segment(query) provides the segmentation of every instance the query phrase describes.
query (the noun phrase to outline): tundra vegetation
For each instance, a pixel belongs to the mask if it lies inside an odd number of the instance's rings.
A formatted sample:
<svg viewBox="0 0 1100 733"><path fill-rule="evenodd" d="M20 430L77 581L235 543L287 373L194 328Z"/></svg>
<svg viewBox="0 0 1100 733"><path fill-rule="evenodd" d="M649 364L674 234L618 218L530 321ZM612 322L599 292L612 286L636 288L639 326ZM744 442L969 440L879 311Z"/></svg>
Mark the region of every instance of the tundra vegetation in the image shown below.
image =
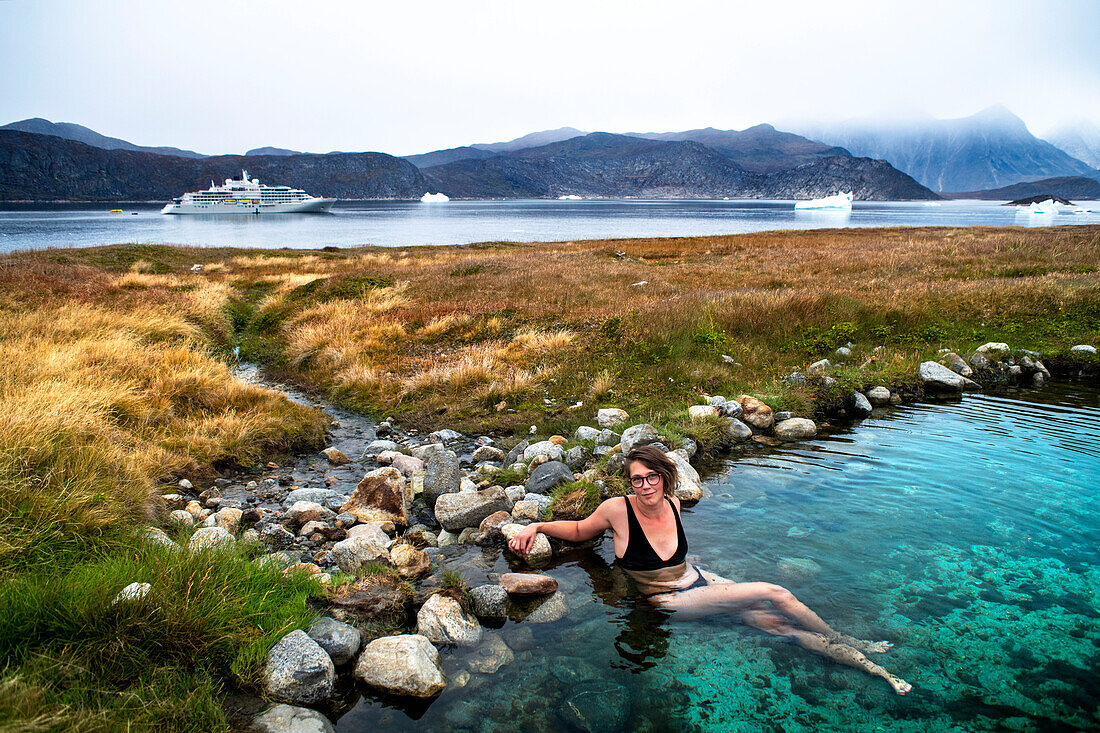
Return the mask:
<svg viewBox="0 0 1100 733"><path fill-rule="evenodd" d="M716 428L685 414L701 394L758 395L773 407L811 416L856 388L912 383L917 364L944 346L963 353L988 340L1044 352L1049 365L1076 343L1100 341L1100 227L865 229L765 233L717 237L322 251L211 249L140 245L17 253L0 258L0 659L0 726L22 730L225 729L219 695L226 685L255 691L264 654L278 638L312 618L307 599L325 592L314 580L251 563L252 547L189 556L143 543L134 528L164 520L161 497L181 476L200 484L226 465L254 465L290 451L322 447L325 422L318 413L232 377L233 353L343 405L421 429L450 428L518 437L534 424L544 436L590 422L598 406L619 406L673 438L693 437L706 449ZM853 356L832 372L836 385L786 384L783 377L851 342ZM566 514L584 515L598 499L598 492L580 485L558 503ZM143 602L111 605L116 592L132 581L150 582L153 590Z"/></svg>

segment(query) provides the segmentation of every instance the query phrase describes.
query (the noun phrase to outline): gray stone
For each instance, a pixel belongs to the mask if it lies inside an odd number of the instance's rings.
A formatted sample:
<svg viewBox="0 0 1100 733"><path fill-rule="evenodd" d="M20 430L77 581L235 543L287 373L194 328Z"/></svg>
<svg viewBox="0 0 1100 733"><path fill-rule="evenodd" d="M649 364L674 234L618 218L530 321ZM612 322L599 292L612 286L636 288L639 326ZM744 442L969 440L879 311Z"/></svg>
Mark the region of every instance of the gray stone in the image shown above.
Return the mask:
<svg viewBox="0 0 1100 733"><path fill-rule="evenodd" d="M172 540L168 536L164 531L158 528L149 526L151 527L144 527L139 533L143 540L149 544L163 546L175 550L180 549L178 545Z"/></svg>
<svg viewBox="0 0 1100 733"><path fill-rule="evenodd" d="M143 582L134 582L123 588L115 597L111 603L111 607L121 603L136 602L144 600L148 595L152 588L151 584Z"/></svg>
<svg viewBox="0 0 1100 733"><path fill-rule="evenodd" d="M530 444L528 440L523 440L515 446L509 451L504 463L505 466L510 466L518 461L522 460L522 458L526 449Z"/></svg>
<svg viewBox="0 0 1100 733"><path fill-rule="evenodd" d="M417 633L378 638L366 645L355 666L354 677L370 687L395 695L424 698L437 696L446 686L440 654L428 639Z"/></svg>
<svg viewBox="0 0 1100 733"><path fill-rule="evenodd" d="M880 386L876 386L869 390L866 395L868 399L873 406L881 406L889 403L890 399L890 391L886 387Z"/></svg>
<svg viewBox="0 0 1100 733"><path fill-rule="evenodd" d="M699 420L718 416L720 412L719 408L711 405L693 405L688 407L688 414L690 419L695 420Z"/></svg>
<svg viewBox="0 0 1100 733"><path fill-rule="evenodd" d="M719 395L715 395L707 397L707 403L712 406L720 408L726 403L726 397Z"/></svg>
<svg viewBox="0 0 1100 733"><path fill-rule="evenodd" d="M370 442L364 450L363 455L364 457L377 455L386 451L395 451L398 447L397 443L391 440L378 439Z"/></svg>
<svg viewBox="0 0 1100 733"><path fill-rule="evenodd" d="M564 458L564 452L561 446L548 440L544 440L530 445L524 450L522 460L525 462L530 462L539 456L548 456L550 460L559 461Z"/></svg>
<svg viewBox="0 0 1100 733"><path fill-rule="evenodd" d="M500 449L487 445L483 445L474 451L472 455L472 461L476 464L483 461L498 462L502 462L506 457L506 453Z"/></svg>
<svg viewBox="0 0 1100 733"><path fill-rule="evenodd" d="M558 621L569 614L570 608L565 592L557 591L551 595L523 620L532 623L550 623Z"/></svg>
<svg viewBox="0 0 1100 733"><path fill-rule="evenodd" d="M594 442L598 437L600 433L599 429L587 426L579 426L574 433L574 439L579 442L592 441Z"/></svg>
<svg viewBox="0 0 1100 733"><path fill-rule="evenodd" d="M1095 346L1084 344L1079 344L1070 348L1070 353L1081 354L1089 354L1093 355L1097 354L1097 350Z"/></svg>
<svg viewBox="0 0 1100 733"><path fill-rule="evenodd" d="M539 519L540 513L539 502L523 500L516 502L512 509L511 518L516 520L535 521Z"/></svg>
<svg viewBox="0 0 1100 733"><path fill-rule="evenodd" d="M474 652L467 660L467 668L472 672L480 674L490 674L494 673L504 666L514 661L514 654L501 637L496 634L486 633L483 638L482 642Z"/></svg>
<svg viewBox="0 0 1100 733"><path fill-rule="evenodd" d="M852 352L850 348L842 346L836 349L835 352L836 357L841 361L845 361L852 357Z"/></svg>
<svg viewBox="0 0 1100 733"><path fill-rule="evenodd" d="M791 386L801 386L806 384L809 382L804 375L799 372L793 372L784 378L784 383Z"/></svg>
<svg viewBox="0 0 1100 733"><path fill-rule="evenodd" d="M505 489L506 497L507 495L509 501L513 503L522 500L526 493L527 493L525 487L521 486L510 486Z"/></svg>
<svg viewBox="0 0 1100 733"><path fill-rule="evenodd" d="M465 528L477 528L483 519L498 511L510 511L511 505L502 487L496 486L479 491L445 494L439 497L435 505L436 520L449 532L458 532Z"/></svg>
<svg viewBox="0 0 1100 733"><path fill-rule="evenodd" d="M815 437L817 433L816 424L811 420L802 418L793 418L777 423L775 427L775 434L778 439L785 441L795 441L807 439Z"/></svg>
<svg viewBox="0 0 1100 733"><path fill-rule="evenodd" d="M417 632L434 644L450 644L460 646L472 646L481 642L482 630L476 618L465 611L457 601L447 596L437 594L430 597L417 613Z"/></svg>
<svg viewBox="0 0 1100 733"><path fill-rule="evenodd" d="M531 474L526 485L528 493L546 494L556 487L574 480L572 470L564 463L555 460L539 465Z"/></svg>
<svg viewBox="0 0 1100 733"><path fill-rule="evenodd" d="M654 426L647 424L638 424L625 429L621 435L620 442L624 454L628 453L634 448L639 446L646 445L661 441L661 437Z"/></svg>
<svg viewBox="0 0 1100 733"><path fill-rule="evenodd" d="M472 599L474 613L478 618L495 619L506 618L508 610L508 594L500 585L489 584L476 587L470 590L470 595Z"/></svg>
<svg viewBox="0 0 1100 733"><path fill-rule="evenodd" d="M539 567L549 562L552 557L552 550L548 540L544 534L536 533L534 541L530 550L526 556L518 555L522 560L531 567ZM518 533L524 529L523 525L513 523L501 526L501 531L506 541L511 541Z"/></svg>
<svg viewBox="0 0 1100 733"><path fill-rule="evenodd" d="M280 704L253 719L251 730L257 733L335 733L335 729L329 720L319 712L306 708Z"/></svg>
<svg viewBox="0 0 1100 733"><path fill-rule="evenodd" d="M623 410L616 408L603 408L598 410L597 415L597 423L600 428L610 428L625 422L629 419L629 414Z"/></svg>
<svg viewBox="0 0 1100 733"><path fill-rule="evenodd" d="M918 375L927 390L945 392L978 391L981 387L974 382L956 373L936 362L927 361L920 364Z"/></svg>
<svg viewBox="0 0 1100 733"><path fill-rule="evenodd" d="M198 529L188 542L188 551L195 552L232 548L235 544L235 539L227 530L221 527L214 526Z"/></svg>
<svg viewBox="0 0 1100 733"><path fill-rule="evenodd" d="M565 701L561 709L562 716L572 728L590 733L627 730L631 703L631 693L624 687L608 680L596 680L571 688L572 693Z"/></svg>
<svg viewBox="0 0 1100 733"><path fill-rule="evenodd" d="M825 372L832 366L828 359L822 359L807 366L807 372L812 375L819 375Z"/></svg>
<svg viewBox="0 0 1100 733"><path fill-rule="evenodd" d="M461 477L458 457L451 451L434 451L427 454L425 462L423 485L423 496L429 507L433 507L440 496L446 494L458 493L460 487Z"/></svg>
<svg viewBox="0 0 1100 733"><path fill-rule="evenodd" d="M851 395L849 408L854 415L864 417L869 416L872 412L872 405L866 396L860 392L855 392Z"/></svg>
<svg viewBox="0 0 1100 733"><path fill-rule="evenodd" d="M676 451L666 453L666 456L676 464L678 482L673 494L686 504L694 504L703 498L704 492L698 472L694 469L683 455Z"/></svg>
<svg viewBox="0 0 1100 733"><path fill-rule="evenodd" d="M336 515L333 511L316 502L298 501L291 505L284 514L285 519L296 525L300 525L310 521L330 521L334 519Z"/></svg>
<svg viewBox="0 0 1100 733"><path fill-rule="evenodd" d="M1008 356L1011 350L1008 344L1001 342L989 342L977 348L975 353L981 353L988 357L991 361L997 360L998 361Z"/></svg>
<svg viewBox="0 0 1100 733"><path fill-rule="evenodd" d="M308 636L316 642L330 657L335 665L340 665L352 660L360 647L361 635L358 629L329 617L321 617L307 631Z"/></svg>
<svg viewBox="0 0 1100 733"><path fill-rule="evenodd" d="M354 573L365 563L384 557L388 557L388 549L389 539L379 529L376 535L358 535L335 543L331 551L331 555L335 563L345 572Z"/></svg>
<svg viewBox="0 0 1100 733"><path fill-rule="evenodd" d="M328 654L302 630L295 630L286 635L272 648L267 657L264 676L264 691L271 699L302 705L316 704L327 700L332 694L335 676L334 665Z"/></svg>
<svg viewBox="0 0 1100 733"><path fill-rule="evenodd" d="M443 429L433 432L429 436L429 440L433 442L442 443L446 443L461 439L463 435L455 430L449 429Z"/></svg>
<svg viewBox="0 0 1100 733"><path fill-rule="evenodd" d="M411 452L413 456L427 463L429 457L432 453L439 452L443 452L447 450L443 444L439 443L429 443L411 448Z"/></svg>
<svg viewBox="0 0 1100 733"><path fill-rule="evenodd" d="M407 478L411 478L415 472L423 470L425 466L424 461L416 457L398 453L395 455L390 463L391 467L399 471Z"/></svg>
<svg viewBox="0 0 1100 733"><path fill-rule="evenodd" d="M281 550L289 547L294 543L295 535L282 526L277 524L269 524L264 526L260 534L261 541L274 550Z"/></svg>
<svg viewBox="0 0 1100 733"><path fill-rule="evenodd" d="M974 370L982 371L988 369L990 366L990 360L983 352L976 352L971 356L969 361Z"/></svg>
<svg viewBox="0 0 1100 733"><path fill-rule="evenodd" d="M727 436L733 443L741 443L750 440L753 434L751 428L736 418L728 418L725 431Z"/></svg>
<svg viewBox="0 0 1100 733"><path fill-rule="evenodd" d="M625 465L625 457L622 451L614 454L609 458L605 467L606 473L609 475L617 475L622 471Z"/></svg>
<svg viewBox="0 0 1100 733"><path fill-rule="evenodd" d="M596 440L597 447L602 446L614 447L620 443L620 435L617 433L609 429L602 429Z"/></svg>
<svg viewBox="0 0 1100 733"><path fill-rule="evenodd" d="M589 456L588 450L583 446L575 446L567 451L565 457L565 462L572 470L577 471L583 467Z"/></svg>
<svg viewBox="0 0 1100 733"><path fill-rule="evenodd" d="M940 361L951 370L965 377L972 377L973 371L969 365L957 354L953 352L947 352L941 357Z"/></svg>
<svg viewBox="0 0 1100 733"><path fill-rule="evenodd" d="M793 418L794 414L789 411L779 411L774 414L774 419L776 423Z"/></svg>
<svg viewBox="0 0 1100 733"><path fill-rule="evenodd" d="M289 493L284 501L284 505L292 505L297 502L313 502L318 504L324 506L328 498L336 496L343 497L339 492L329 489L307 488L293 490Z"/></svg>

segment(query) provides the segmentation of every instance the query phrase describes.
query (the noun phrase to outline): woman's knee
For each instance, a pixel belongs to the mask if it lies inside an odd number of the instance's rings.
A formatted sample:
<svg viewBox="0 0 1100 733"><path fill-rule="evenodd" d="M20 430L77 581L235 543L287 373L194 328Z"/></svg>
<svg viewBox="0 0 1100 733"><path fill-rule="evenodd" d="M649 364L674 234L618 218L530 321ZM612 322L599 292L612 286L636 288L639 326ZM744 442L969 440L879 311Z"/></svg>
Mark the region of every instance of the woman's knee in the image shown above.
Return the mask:
<svg viewBox="0 0 1100 733"><path fill-rule="evenodd" d="M797 600L793 594L787 589L781 586L773 584L767 584L766 595L767 599L774 605L778 607L789 605Z"/></svg>

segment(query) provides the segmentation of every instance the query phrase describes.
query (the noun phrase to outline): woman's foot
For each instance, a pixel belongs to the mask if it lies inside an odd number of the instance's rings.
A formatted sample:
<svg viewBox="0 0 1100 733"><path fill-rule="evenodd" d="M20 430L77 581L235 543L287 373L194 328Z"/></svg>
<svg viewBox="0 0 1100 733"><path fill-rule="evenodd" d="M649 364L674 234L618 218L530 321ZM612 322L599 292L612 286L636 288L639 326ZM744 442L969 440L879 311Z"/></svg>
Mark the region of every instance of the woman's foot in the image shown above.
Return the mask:
<svg viewBox="0 0 1100 733"><path fill-rule="evenodd" d="M912 685L897 677L891 674L887 673L884 678L892 687L897 695L904 695L912 690Z"/></svg>

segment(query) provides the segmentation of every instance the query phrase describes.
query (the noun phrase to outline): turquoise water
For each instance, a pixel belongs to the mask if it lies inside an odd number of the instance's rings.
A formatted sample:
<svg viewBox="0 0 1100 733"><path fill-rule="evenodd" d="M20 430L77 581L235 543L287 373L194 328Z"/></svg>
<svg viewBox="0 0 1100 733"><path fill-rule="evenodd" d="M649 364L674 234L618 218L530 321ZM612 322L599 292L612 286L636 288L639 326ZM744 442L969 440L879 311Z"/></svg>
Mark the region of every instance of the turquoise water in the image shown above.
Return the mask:
<svg viewBox="0 0 1100 733"><path fill-rule="evenodd" d="M338 730L570 730L585 722L591 730L890 730L1074 730L1100 727L1100 622L1100 511L1092 497L1100 483L1100 388L1057 384L1040 391L997 396L972 395L959 403L897 408L810 443L767 452L754 452L717 466L706 482L713 495L684 515L691 551L705 567L736 580L769 580L786 586L837 629L862 638L892 640L897 647L875 659L915 686L907 697L895 696L886 683L720 617L676 622L639 604L608 564L613 557L609 540L563 557L549 572L558 578L572 610L563 620L546 624L506 624L498 633L516 649L514 661L494 674L475 674L463 689L449 689L426 709L403 709L386 700L362 699L338 720ZM475 585L507 566L492 552L469 548L450 561ZM455 681L469 654L451 651L444 654L447 677Z"/></svg>

